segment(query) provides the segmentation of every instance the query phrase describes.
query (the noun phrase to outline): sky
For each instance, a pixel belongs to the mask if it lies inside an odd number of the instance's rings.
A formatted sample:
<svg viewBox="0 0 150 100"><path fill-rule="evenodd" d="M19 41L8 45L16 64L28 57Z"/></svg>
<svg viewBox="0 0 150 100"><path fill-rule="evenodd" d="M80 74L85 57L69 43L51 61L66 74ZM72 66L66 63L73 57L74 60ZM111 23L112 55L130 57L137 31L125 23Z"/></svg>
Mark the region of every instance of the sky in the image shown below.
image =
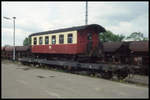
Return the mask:
<svg viewBox="0 0 150 100"><path fill-rule="evenodd" d="M12 17L16 16L15 25L16 23L15 34L15 45L19 46L23 45L23 40L31 34L33 33L51 30L65 28L69 28L69 27L85 25L85 8L86 4L84 1L80 2L57 2L52 1L50 2L20 2L14 1L16 2L1 2L2 8L1 19L2 25L1 27L2 31L1 36L1 40L2 46L7 45L13 45L13 21ZM98 24L102 26L107 30L109 30L115 34L121 34L127 36L132 33L135 32L142 32L146 38L149 36L148 29L149 31L149 21L148 17L149 13L148 7L149 8L148 2L144 1L144 2L100 2L90 2L92 1L88 2L88 24ZM8 17L12 19L10 20L4 19L3 17Z"/></svg>

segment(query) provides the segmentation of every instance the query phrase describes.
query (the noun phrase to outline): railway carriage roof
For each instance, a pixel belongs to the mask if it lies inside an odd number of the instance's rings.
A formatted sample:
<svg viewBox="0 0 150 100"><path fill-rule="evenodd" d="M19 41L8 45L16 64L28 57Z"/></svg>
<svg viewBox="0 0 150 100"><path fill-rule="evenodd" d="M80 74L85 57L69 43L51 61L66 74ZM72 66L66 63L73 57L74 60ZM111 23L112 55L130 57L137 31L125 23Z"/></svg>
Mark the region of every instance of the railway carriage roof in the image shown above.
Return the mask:
<svg viewBox="0 0 150 100"><path fill-rule="evenodd" d="M129 45L129 49L135 52L148 52L149 50L149 41L129 41L127 42L105 42L103 43L104 51L105 52L114 52L118 50L123 44L126 45L124 44Z"/></svg>
<svg viewBox="0 0 150 100"><path fill-rule="evenodd" d="M15 46L15 50L18 51L26 51L30 49L30 46ZM5 51L13 51L13 46L6 46L5 49Z"/></svg>
<svg viewBox="0 0 150 100"><path fill-rule="evenodd" d="M28 36L42 35L47 34L57 33L62 32L72 31L77 30L81 30L89 28L93 28L97 30L99 32L105 32L105 29L101 26L97 24L89 24L91 25L86 25L73 27L69 28L60 29L47 31L42 32L34 33Z"/></svg>
<svg viewBox="0 0 150 100"><path fill-rule="evenodd" d="M132 51L139 52L148 52L149 50L149 41L133 41L130 45L129 47Z"/></svg>
<svg viewBox="0 0 150 100"><path fill-rule="evenodd" d="M124 42L104 42L103 44L104 52L114 52L118 49L120 48L123 43Z"/></svg>

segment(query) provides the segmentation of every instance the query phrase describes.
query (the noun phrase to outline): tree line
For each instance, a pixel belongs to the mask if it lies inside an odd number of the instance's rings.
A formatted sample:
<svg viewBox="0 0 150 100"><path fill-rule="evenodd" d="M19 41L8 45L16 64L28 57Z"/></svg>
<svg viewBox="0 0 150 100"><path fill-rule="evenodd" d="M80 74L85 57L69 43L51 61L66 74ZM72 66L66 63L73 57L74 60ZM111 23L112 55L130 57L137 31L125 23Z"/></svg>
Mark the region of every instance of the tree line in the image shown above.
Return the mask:
<svg viewBox="0 0 150 100"><path fill-rule="evenodd" d="M99 39L103 42L114 42L129 41L141 41L148 40L148 38L146 37L144 37L143 33L139 32L134 32L132 33L128 36L122 35L124 34L118 35L120 34L115 34L112 32L108 30L106 32L102 33L99 35Z"/></svg>

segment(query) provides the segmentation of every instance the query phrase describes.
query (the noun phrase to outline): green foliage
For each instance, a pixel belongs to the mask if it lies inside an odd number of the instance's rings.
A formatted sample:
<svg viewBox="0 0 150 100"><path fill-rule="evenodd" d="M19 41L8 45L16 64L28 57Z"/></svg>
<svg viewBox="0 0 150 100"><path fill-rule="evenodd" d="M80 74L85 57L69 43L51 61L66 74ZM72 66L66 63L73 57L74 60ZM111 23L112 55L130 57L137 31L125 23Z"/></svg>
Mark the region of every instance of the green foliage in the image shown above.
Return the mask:
<svg viewBox="0 0 150 100"><path fill-rule="evenodd" d="M7 44L5 45L3 46L5 47L10 46L12 45Z"/></svg>
<svg viewBox="0 0 150 100"><path fill-rule="evenodd" d="M127 40L130 39L134 41L138 41L147 40L149 39L145 37L144 38L143 33L139 32L134 32L132 33L126 38Z"/></svg>
<svg viewBox="0 0 150 100"><path fill-rule="evenodd" d="M119 41L123 41L124 38L125 40L125 36L123 35L116 35L110 31L108 30L105 32L100 34L99 37L102 42L106 42L115 41L113 42Z"/></svg>
<svg viewBox="0 0 150 100"><path fill-rule="evenodd" d="M29 38L25 38L24 42L23 40L23 45L25 46L29 46L31 42L31 38L27 37Z"/></svg>
<svg viewBox="0 0 150 100"><path fill-rule="evenodd" d="M148 40L148 38L146 37L144 37L143 33L139 32L134 32L130 34L130 35L126 37L123 35L117 35L112 32L108 30L106 32L102 33L100 33L99 37L102 42L112 42L110 41L114 42L118 42L116 41L122 42L120 41L126 40L139 41Z"/></svg>
<svg viewBox="0 0 150 100"><path fill-rule="evenodd" d="M148 40L148 38L146 37L144 37L143 40Z"/></svg>

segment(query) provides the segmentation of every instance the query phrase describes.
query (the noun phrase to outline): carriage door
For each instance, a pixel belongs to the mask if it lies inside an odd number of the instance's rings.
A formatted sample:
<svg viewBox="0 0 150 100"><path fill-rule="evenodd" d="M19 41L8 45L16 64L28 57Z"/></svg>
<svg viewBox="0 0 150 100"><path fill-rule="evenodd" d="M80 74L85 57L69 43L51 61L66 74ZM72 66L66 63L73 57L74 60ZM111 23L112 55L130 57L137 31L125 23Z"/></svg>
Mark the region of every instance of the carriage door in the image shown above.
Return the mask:
<svg viewBox="0 0 150 100"><path fill-rule="evenodd" d="M93 45L92 40L92 33L88 33L87 36L87 53L89 56L92 49L92 43Z"/></svg>

